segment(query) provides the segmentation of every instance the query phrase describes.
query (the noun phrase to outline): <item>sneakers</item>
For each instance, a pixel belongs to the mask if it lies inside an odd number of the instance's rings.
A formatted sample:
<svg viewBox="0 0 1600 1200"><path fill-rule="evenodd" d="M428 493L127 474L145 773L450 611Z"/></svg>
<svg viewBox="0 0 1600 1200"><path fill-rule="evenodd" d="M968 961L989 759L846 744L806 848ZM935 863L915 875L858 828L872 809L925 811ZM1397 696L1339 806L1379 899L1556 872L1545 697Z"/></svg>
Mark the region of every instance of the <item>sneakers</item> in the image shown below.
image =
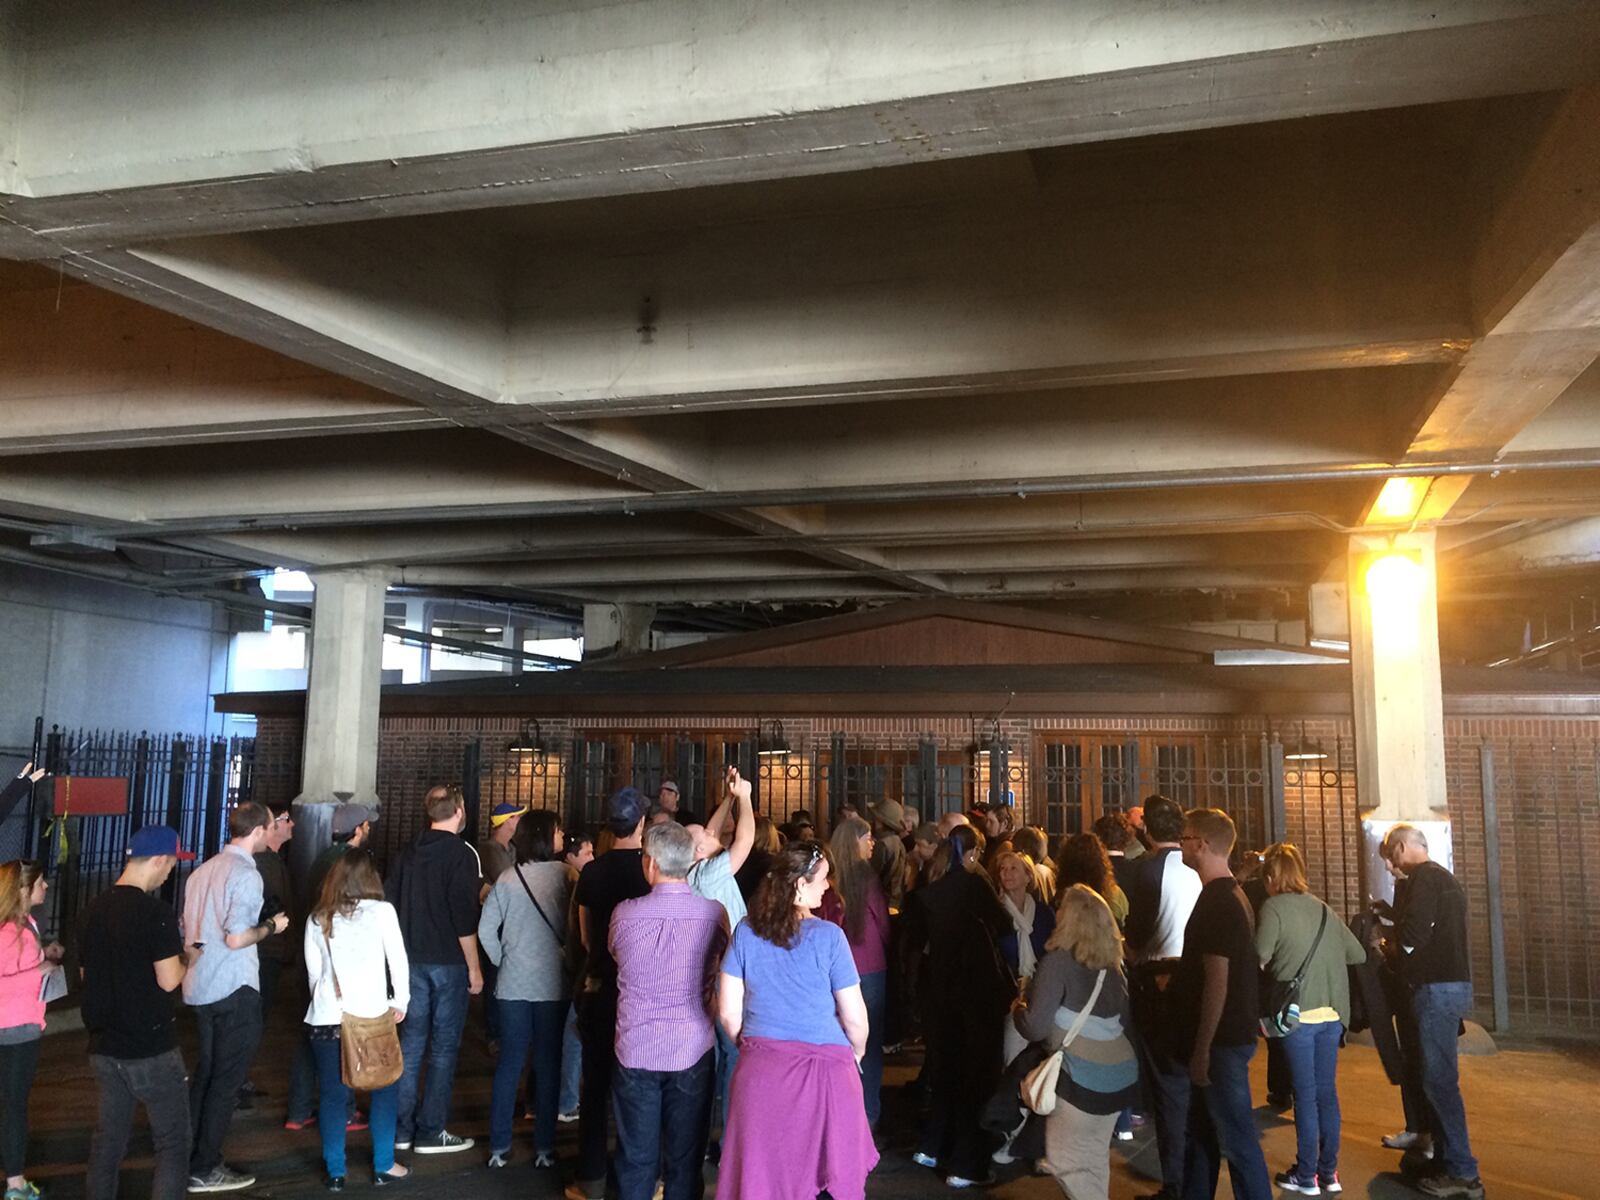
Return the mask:
<svg viewBox="0 0 1600 1200"><path fill-rule="evenodd" d="M315 1126L318 1120L314 1115L306 1118L298 1119L292 1118L285 1121L283 1126L285 1130L298 1132Z"/></svg>
<svg viewBox="0 0 1600 1200"><path fill-rule="evenodd" d="M331 1192L342 1192L346 1186L346 1176L342 1175L333 1176L325 1176L325 1189Z"/></svg>
<svg viewBox="0 0 1600 1200"><path fill-rule="evenodd" d="M234 1191L246 1189L253 1186L256 1181L254 1176L235 1171L224 1164L220 1164L209 1172L201 1176L191 1176L187 1188L188 1194L195 1194Z"/></svg>
<svg viewBox="0 0 1600 1200"><path fill-rule="evenodd" d="M438 1136L425 1140L417 1140L414 1147L417 1154L445 1154L465 1151L471 1149L475 1144L474 1139L461 1137L442 1130ZM400 1149L398 1141L395 1148Z"/></svg>
<svg viewBox="0 0 1600 1200"><path fill-rule="evenodd" d="M994 1175L990 1174L980 1178L970 1178L954 1175L947 1176L945 1180L946 1185L953 1189L965 1189L990 1185L995 1182Z"/></svg>
<svg viewBox="0 0 1600 1200"><path fill-rule="evenodd" d="M347 1132L360 1132L369 1129L369 1123L366 1116L359 1109L351 1111L345 1127Z"/></svg>
<svg viewBox="0 0 1600 1200"><path fill-rule="evenodd" d="M412 1141L409 1139L397 1139L395 1142L395 1149L398 1151L410 1151L412 1148Z"/></svg>
<svg viewBox="0 0 1600 1200"><path fill-rule="evenodd" d="M1307 1196L1320 1196L1323 1192L1315 1178L1310 1182L1302 1181L1295 1171L1291 1169L1278 1173L1273 1180L1275 1186L1284 1191Z"/></svg>
<svg viewBox="0 0 1600 1200"><path fill-rule="evenodd" d="M558 1165L556 1155L552 1152L544 1151L535 1153L533 1165L536 1169L552 1169Z"/></svg>
<svg viewBox="0 0 1600 1200"><path fill-rule="evenodd" d="M1131 1130L1119 1130L1114 1132L1114 1140L1121 1142L1130 1142L1134 1140L1134 1132Z"/></svg>
<svg viewBox="0 0 1600 1200"><path fill-rule="evenodd" d="M937 1159L918 1150L911 1155L911 1161L917 1165L932 1169L937 1169L938 1165Z"/></svg>
<svg viewBox="0 0 1600 1200"><path fill-rule="evenodd" d="M558 1113L557 1118L558 1123L565 1124L576 1123L580 1118L580 1111L575 1109L569 1112L564 1112Z"/></svg>
<svg viewBox="0 0 1600 1200"><path fill-rule="evenodd" d="M508 1165L509 1151L504 1152L492 1152L486 1164L488 1168L495 1169L503 1168Z"/></svg>
<svg viewBox="0 0 1600 1200"><path fill-rule="evenodd" d="M1433 1175L1417 1181L1416 1187L1425 1195L1438 1198L1459 1198L1459 1200L1484 1200L1485 1188L1480 1178L1467 1179L1445 1175Z"/></svg>
<svg viewBox="0 0 1600 1200"><path fill-rule="evenodd" d="M1336 1172L1331 1174L1319 1174L1318 1183L1324 1193L1331 1194L1341 1193L1343 1189Z"/></svg>

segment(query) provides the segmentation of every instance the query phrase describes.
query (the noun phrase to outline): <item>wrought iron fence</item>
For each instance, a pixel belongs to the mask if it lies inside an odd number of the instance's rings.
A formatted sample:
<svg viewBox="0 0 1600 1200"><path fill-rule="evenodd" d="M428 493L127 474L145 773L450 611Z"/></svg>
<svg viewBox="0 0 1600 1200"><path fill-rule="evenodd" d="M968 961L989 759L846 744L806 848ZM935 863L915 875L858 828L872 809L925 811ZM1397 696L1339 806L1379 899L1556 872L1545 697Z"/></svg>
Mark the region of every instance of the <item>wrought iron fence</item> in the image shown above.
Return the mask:
<svg viewBox="0 0 1600 1200"><path fill-rule="evenodd" d="M216 852L225 840L226 809L251 797L256 777L254 739L52 728L40 741L38 761L50 775L121 779L127 783L128 811L113 815L56 815L50 780L36 787L23 814L11 824L10 839L16 855L41 859L51 884L50 903L41 917L47 936L57 936L71 945L78 915L92 898L111 885L121 872L129 836L146 825L168 825L177 829L183 844L204 858ZM192 863L180 863L162 894L175 904Z"/></svg>

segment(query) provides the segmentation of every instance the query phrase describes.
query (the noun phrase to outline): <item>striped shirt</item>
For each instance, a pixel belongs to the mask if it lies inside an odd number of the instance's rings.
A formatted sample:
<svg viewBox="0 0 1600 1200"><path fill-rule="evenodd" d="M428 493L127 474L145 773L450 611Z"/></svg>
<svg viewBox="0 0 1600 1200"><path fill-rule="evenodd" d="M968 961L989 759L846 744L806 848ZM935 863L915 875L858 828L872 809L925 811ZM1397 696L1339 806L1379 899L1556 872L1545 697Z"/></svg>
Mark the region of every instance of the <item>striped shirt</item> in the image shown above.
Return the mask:
<svg viewBox="0 0 1600 1200"><path fill-rule="evenodd" d="M635 1070L678 1071L694 1066L712 1047L714 1036L707 998L728 940L727 916L719 903L696 895L685 882L660 882L647 895L621 903L615 909L610 922L609 947L616 964L619 990L616 1051L620 1065Z"/></svg>

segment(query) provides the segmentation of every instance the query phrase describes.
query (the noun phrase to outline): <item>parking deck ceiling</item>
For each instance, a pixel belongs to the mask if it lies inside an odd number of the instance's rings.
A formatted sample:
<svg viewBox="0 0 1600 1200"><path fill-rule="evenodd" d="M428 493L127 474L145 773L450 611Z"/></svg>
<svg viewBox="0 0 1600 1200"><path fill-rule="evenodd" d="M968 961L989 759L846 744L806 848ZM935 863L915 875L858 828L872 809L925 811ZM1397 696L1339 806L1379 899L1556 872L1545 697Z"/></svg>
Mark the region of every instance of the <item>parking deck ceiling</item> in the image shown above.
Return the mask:
<svg viewBox="0 0 1600 1200"><path fill-rule="evenodd" d="M728 26L691 3L604 6L292 4L245 14L221 5L169 23L144 4L35 6L0 0L0 406L0 559L56 563L180 589L215 588L251 569L383 565L405 586L561 608L609 600L732 613L932 595L1053 602L1088 597L1298 596L1331 570L1391 473L1432 478L1413 521L1441 527L1445 599L1537 589L1591 570L1600 551L1600 9L1583 3L1331 4L1314 22L1258 4L1165 6L1159 25L1118 4L1015 3L977 29L971 5L870 6L757 4Z"/></svg>

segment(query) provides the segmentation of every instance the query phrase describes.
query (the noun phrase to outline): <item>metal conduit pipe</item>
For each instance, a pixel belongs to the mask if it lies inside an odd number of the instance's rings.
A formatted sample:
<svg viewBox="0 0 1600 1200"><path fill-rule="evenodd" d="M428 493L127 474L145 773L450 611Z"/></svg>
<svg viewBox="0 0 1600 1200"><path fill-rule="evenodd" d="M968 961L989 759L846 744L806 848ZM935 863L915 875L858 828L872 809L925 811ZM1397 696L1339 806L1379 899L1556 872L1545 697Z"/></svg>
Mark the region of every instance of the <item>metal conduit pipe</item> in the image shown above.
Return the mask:
<svg viewBox="0 0 1600 1200"><path fill-rule="evenodd" d="M224 516L149 522L134 526L106 526L106 533L157 537L184 534L361 524L365 525L482 519L612 515L736 509L839 503L862 504L1102 493L1183 488L1381 480L1392 477L1473 476L1519 472L1600 469L1600 455L1590 452L1579 455L1465 462L1353 463L1299 468L1232 468L1129 473L1089 477L1069 475L1003 480L859 484L811 488L754 489L730 491L676 491L619 496L497 504L443 506L415 509L318 511L268 516Z"/></svg>

